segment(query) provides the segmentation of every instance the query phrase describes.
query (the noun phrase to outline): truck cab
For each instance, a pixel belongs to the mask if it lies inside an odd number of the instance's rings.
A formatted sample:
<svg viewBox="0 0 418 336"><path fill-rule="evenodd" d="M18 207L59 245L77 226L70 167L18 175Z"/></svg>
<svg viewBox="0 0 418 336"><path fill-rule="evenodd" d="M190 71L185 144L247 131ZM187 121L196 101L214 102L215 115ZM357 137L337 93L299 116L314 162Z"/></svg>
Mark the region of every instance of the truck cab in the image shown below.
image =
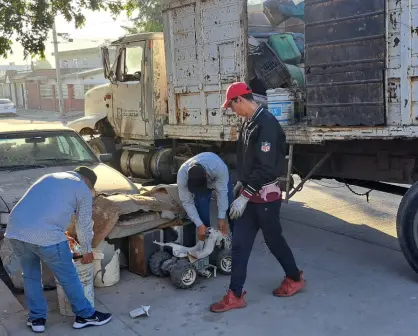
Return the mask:
<svg viewBox="0 0 418 336"><path fill-rule="evenodd" d="M155 178L159 173L155 165L151 168L150 163L158 161L161 165L169 156L170 150L166 149L163 131L163 125L168 123L168 96L164 47L163 33L141 33L123 37L102 48L102 56L105 78L109 79L109 84L96 87L88 91L85 97L85 116L68 125L83 135L91 135L90 145L96 153L110 152L114 156L112 164L115 168L121 169L125 175L143 178ZM166 179L172 181L174 177L170 170ZM156 149L162 146L161 150Z"/></svg>

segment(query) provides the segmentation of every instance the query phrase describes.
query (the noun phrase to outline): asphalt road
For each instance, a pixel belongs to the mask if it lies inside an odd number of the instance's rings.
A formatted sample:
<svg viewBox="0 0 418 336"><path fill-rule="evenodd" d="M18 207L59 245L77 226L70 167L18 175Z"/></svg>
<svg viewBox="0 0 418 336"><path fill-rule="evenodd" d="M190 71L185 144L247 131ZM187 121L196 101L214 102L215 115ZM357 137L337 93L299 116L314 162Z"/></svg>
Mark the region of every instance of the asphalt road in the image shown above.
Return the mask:
<svg viewBox="0 0 418 336"><path fill-rule="evenodd" d="M408 266L399 250L394 222L400 197L372 191L368 204L365 197L356 196L339 183L327 180L311 182L286 205L282 209L282 220L285 235L307 280L306 290L292 298L280 299L272 296L271 291L278 286L283 276L283 271L268 250L261 233L256 241L248 268L248 277L246 285L248 308L219 315L208 312L208 305L224 295L229 279L223 275L213 279L200 279L196 287L190 290L175 290L168 279L142 278L127 271L122 271L121 280L116 286L95 291L97 308L114 313L113 322L106 327L88 329L76 333L84 336L109 335L150 335L249 336L258 335L331 336L374 335L378 336L410 335L418 330L418 304L417 277ZM51 311L46 335L71 335L75 333L71 328L71 319L61 317L58 313L55 292L48 292ZM8 335L22 335L31 334L24 326L25 316L15 315L1 322ZM131 319L128 312L142 305L151 305L151 316ZM364 192L362 188L352 187L358 192Z"/></svg>
<svg viewBox="0 0 418 336"><path fill-rule="evenodd" d="M26 110L21 110L17 112L16 116L0 116L0 122L3 123L19 124L20 123L61 123L61 118L58 112L47 111L39 110L32 110L24 111ZM68 112L63 120L68 122L77 119L85 114L82 112Z"/></svg>
<svg viewBox="0 0 418 336"><path fill-rule="evenodd" d="M199 335L230 335L243 336L284 334L300 336L311 335L349 336L356 335L409 335L418 328L417 276L410 270L398 248L394 224L396 210L401 197L373 192L368 204L364 198L357 197L334 181L320 181L326 188L311 181L288 205L284 205L282 215L284 232L293 250L300 268L304 270L307 281L307 290L291 298L281 299L272 296L271 292L280 282L283 272L268 250L260 233L254 247L248 268L247 291L248 308L217 315L208 312L208 305L224 294L228 284L228 277L222 276L212 279L200 279L195 289L183 291L174 289L168 279L143 278L123 270L121 280L116 286L104 289L96 289L96 308L113 312L114 320L107 327L87 329L81 333L86 336L107 335ZM58 315L55 292L48 292L51 311L47 335L72 335L71 320ZM3 322L10 335L26 335L23 316L15 316ZM130 319L128 312L142 305L151 305L151 317Z"/></svg>

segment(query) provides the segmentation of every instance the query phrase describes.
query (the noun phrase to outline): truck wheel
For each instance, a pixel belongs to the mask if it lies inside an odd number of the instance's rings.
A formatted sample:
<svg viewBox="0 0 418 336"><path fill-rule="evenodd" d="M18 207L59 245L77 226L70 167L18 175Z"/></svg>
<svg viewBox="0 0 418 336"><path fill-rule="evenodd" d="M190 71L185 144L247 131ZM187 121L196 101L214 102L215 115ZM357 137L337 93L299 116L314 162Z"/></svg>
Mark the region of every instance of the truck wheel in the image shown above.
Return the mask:
<svg viewBox="0 0 418 336"><path fill-rule="evenodd" d="M403 197L398 210L396 222L398 240L402 251L406 260L414 271L418 273L418 183L414 183Z"/></svg>
<svg viewBox="0 0 418 336"><path fill-rule="evenodd" d="M150 272L154 275L159 277L163 277L168 276L168 273L162 270L161 267L164 262L172 258L172 257L168 252L164 251L158 251L151 256L149 262L149 266Z"/></svg>
<svg viewBox="0 0 418 336"><path fill-rule="evenodd" d="M106 137L100 137L98 138L93 138L93 139L89 141L90 146L97 155L109 153L112 154L112 159L109 163L109 165L117 170L120 170L120 160L121 152L117 150L115 144L114 139Z"/></svg>
<svg viewBox="0 0 418 336"><path fill-rule="evenodd" d="M185 260L179 260L172 268L170 274L172 283L178 288L183 289L187 289L192 287L196 281L197 277L197 272L195 268L189 261Z"/></svg>
<svg viewBox="0 0 418 336"><path fill-rule="evenodd" d="M219 249L216 253L216 264L217 268L221 274L226 275L231 275L232 271L232 251L228 249Z"/></svg>

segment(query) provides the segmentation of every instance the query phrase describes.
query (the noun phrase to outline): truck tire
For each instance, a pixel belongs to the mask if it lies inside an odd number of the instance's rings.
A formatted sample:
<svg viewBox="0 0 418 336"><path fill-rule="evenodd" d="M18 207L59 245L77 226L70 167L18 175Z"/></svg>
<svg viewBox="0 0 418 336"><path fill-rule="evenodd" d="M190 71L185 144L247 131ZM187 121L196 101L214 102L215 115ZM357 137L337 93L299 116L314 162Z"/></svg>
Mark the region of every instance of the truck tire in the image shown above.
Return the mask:
<svg viewBox="0 0 418 336"><path fill-rule="evenodd" d="M182 289L188 289L192 287L195 283L197 278L197 273L196 269L189 261L185 260L180 260L175 264L174 264L170 272L171 281L177 288Z"/></svg>
<svg viewBox="0 0 418 336"><path fill-rule="evenodd" d="M152 274L159 277L163 277L168 276L168 273L167 273L161 269L162 264L166 261L172 258L172 257L168 252L164 251L158 251L151 256L149 262L149 267L151 274Z"/></svg>
<svg viewBox="0 0 418 336"><path fill-rule="evenodd" d="M93 150L97 155L100 154L104 154L108 153L112 154L112 160L107 164L110 166L116 169L116 170L120 170L120 159L121 153L116 148L115 144L114 139L107 137L100 137L98 138L93 138L93 139L89 141L89 143Z"/></svg>
<svg viewBox="0 0 418 336"><path fill-rule="evenodd" d="M418 183L414 183L403 197L398 209L396 223L398 240L403 254L406 260L413 270L418 273Z"/></svg>

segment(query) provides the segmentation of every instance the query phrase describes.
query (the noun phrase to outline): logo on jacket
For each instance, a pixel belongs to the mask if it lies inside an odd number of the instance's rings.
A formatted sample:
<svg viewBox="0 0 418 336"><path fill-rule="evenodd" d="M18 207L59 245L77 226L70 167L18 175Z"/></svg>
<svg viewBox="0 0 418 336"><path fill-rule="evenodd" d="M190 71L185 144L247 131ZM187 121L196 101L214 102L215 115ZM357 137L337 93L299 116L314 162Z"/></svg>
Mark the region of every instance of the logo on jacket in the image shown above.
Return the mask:
<svg viewBox="0 0 418 336"><path fill-rule="evenodd" d="M271 147L271 144L267 142L262 142L261 145L261 150L266 153L270 151Z"/></svg>

